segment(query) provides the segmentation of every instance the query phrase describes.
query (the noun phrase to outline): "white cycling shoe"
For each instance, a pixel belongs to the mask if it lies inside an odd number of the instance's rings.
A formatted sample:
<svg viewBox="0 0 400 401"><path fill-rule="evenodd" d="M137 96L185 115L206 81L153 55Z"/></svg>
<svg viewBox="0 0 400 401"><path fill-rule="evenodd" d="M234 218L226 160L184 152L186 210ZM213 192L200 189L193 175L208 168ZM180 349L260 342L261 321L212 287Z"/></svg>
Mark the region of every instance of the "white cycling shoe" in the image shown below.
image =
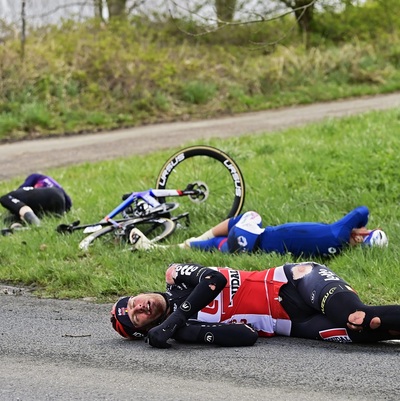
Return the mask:
<svg viewBox="0 0 400 401"><path fill-rule="evenodd" d="M130 242L132 246L131 250L148 250L152 249L156 247L156 245L151 242L139 229L135 228L134 228L130 231L129 238L129 242Z"/></svg>

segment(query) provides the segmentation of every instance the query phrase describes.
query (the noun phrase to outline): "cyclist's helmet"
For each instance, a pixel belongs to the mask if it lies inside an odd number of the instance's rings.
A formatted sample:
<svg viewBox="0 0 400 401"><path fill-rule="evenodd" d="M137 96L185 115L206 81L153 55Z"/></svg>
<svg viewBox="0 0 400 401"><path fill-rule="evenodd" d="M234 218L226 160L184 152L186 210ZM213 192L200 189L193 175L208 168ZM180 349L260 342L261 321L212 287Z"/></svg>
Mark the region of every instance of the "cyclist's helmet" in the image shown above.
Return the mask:
<svg viewBox="0 0 400 401"><path fill-rule="evenodd" d="M379 229L375 229L365 237L363 243L368 246L384 247L388 246L388 238L384 231L383 231Z"/></svg>
<svg viewBox="0 0 400 401"><path fill-rule="evenodd" d="M111 312L111 318L110 318L113 328L123 337L131 339L143 339L147 333L147 329L139 329L135 327L129 318L127 312L127 307L128 301L130 297L128 296L119 299L113 306Z"/></svg>

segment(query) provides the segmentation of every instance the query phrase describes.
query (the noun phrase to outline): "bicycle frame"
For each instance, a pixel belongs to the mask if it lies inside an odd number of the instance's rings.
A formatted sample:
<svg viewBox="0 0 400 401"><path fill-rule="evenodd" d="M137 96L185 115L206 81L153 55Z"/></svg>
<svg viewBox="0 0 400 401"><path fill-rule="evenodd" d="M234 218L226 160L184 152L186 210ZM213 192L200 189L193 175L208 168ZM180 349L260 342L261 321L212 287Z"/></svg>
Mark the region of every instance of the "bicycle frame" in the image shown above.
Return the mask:
<svg viewBox="0 0 400 401"><path fill-rule="evenodd" d="M95 240L109 233L118 236L126 236L126 232L132 226L138 225L145 228L146 233L162 230L160 235L152 239L160 240L171 234L177 225L177 221L183 218L190 224L189 217L190 210L196 210L196 216L203 210L226 218L238 215L243 205L244 199L244 180L239 168L233 160L227 154L216 148L201 145L186 148L171 156L161 169L156 182L156 188L138 192L131 192L123 195L121 203L117 206L102 219L96 223L81 225L79 220L69 224L60 224L57 228L57 232L68 233L83 229L84 234L89 234L82 242L86 241L88 246ZM168 197L176 198L186 196L189 202L182 201L188 207L189 211L173 216L169 213L179 207L179 202L165 202ZM194 203L193 208L188 203Z"/></svg>
<svg viewBox="0 0 400 401"><path fill-rule="evenodd" d="M150 189L145 191L139 192L132 192L127 199L126 199L108 214L103 220L104 221L116 226L119 226L119 223L112 219L117 215L122 212L128 207L134 203L138 203L138 200L142 200L151 207L150 208L147 214L150 214L154 212L152 209L159 208L156 213L163 213L167 212L165 207L163 211L163 204L158 201L157 198L173 197L190 196L196 199L201 196L205 195L202 190L197 189L193 189L190 185L184 190L160 189Z"/></svg>
<svg viewBox="0 0 400 401"><path fill-rule="evenodd" d="M132 217L125 216L121 219L114 220L115 216L122 212L134 203L136 203L140 200L143 200L146 204L150 206L146 214L142 216L137 216L146 219L154 216L154 214L163 214L173 209L166 204L159 202L157 198L189 196L195 201L197 199L204 199L208 196L203 190L197 189L193 189L194 185L190 184L185 190L165 189L151 189L139 192L133 192L106 216L98 222L90 224L81 225L79 220L70 224L61 224L57 227L57 231L63 233L83 229L85 233L90 233L102 228L105 225L111 225L119 229L125 221L131 219ZM183 213L177 218L187 217L187 213Z"/></svg>

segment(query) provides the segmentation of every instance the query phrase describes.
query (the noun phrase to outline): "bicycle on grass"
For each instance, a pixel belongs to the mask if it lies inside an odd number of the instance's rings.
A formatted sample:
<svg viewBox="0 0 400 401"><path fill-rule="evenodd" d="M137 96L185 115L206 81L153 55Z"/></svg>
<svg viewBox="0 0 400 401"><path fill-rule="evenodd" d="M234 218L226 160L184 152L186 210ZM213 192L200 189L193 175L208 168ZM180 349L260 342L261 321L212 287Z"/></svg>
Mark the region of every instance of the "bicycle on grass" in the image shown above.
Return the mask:
<svg viewBox="0 0 400 401"><path fill-rule="evenodd" d="M76 221L71 224L60 224L56 230L61 233L71 233L77 230L83 230L83 234L88 234L79 244L79 248L87 251L96 239L106 237L113 240L128 242L130 230L137 227L153 243L160 241L173 233L183 220L189 225L192 218L199 219L205 215L213 215L217 221L238 215L243 207L245 196L245 184L243 176L237 164L229 155L218 149L210 146L199 145L185 148L172 155L163 165L158 175L155 188L123 195L121 203L99 222L92 224L80 225L80 221ZM187 211L174 216L170 213L177 209L182 203ZM180 203L166 201L167 198L179 198Z"/></svg>

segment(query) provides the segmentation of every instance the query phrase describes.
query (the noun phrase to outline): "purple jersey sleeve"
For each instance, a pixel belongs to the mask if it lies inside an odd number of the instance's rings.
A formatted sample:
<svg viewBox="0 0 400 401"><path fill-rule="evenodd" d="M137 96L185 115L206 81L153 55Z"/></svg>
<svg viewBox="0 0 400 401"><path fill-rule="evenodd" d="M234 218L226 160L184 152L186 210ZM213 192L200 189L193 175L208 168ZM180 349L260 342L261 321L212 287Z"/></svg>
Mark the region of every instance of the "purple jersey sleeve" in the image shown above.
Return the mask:
<svg viewBox="0 0 400 401"><path fill-rule="evenodd" d="M25 180L19 187L19 188L28 187L34 187L44 176L40 174L35 173L28 176Z"/></svg>
<svg viewBox="0 0 400 401"><path fill-rule="evenodd" d="M40 187L38 188L54 187L58 188L62 190L64 194L66 205L66 210L69 211L72 205L72 201L69 195L65 191L61 185L55 180L52 177L37 173L35 173L30 175L25 179L24 183L19 186L19 188L28 187Z"/></svg>

